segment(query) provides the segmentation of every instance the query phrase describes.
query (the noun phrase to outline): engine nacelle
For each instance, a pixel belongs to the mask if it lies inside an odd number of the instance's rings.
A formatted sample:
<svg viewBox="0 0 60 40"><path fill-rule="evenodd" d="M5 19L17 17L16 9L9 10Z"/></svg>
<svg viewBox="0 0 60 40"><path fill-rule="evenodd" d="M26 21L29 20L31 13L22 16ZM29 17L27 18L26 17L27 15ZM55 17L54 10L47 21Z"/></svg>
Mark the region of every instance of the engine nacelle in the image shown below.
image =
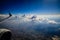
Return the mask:
<svg viewBox="0 0 60 40"><path fill-rule="evenodd" d="M10 30L6 29L0 29L0 40L11 40L12 34Z"/></svg>

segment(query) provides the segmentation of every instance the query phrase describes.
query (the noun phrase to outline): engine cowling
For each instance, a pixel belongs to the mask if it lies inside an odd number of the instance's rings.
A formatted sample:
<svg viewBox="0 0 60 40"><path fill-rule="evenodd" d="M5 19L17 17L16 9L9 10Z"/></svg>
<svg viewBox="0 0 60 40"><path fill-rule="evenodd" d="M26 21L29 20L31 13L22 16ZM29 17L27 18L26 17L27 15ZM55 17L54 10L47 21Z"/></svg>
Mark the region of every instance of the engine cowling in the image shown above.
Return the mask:
<svg viewBox="0 0 60 40"><path fill-rule="evenodd" d="M11 40L12 34L10 30L6 29L0 29L0 40Z"/></svg>

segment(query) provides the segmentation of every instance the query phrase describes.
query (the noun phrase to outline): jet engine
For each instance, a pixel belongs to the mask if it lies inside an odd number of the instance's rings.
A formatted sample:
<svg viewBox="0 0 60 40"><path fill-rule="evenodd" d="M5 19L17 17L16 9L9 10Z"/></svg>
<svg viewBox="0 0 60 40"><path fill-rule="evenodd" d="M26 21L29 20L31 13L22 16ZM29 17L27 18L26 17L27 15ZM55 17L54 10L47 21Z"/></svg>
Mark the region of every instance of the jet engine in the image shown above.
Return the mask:
<svg viewBox="0 0 60 40"><path fill-rule="evenodd" d="M10 30L6 29L0 29L0 40L11 40L12 34Z"/></svg>

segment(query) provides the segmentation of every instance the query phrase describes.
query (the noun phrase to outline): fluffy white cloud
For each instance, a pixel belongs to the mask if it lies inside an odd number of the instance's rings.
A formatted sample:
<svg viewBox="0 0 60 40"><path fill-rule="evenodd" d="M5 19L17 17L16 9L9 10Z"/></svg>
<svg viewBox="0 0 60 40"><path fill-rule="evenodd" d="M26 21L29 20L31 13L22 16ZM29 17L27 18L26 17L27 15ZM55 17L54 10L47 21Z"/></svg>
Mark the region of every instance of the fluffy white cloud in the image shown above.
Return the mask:
<svg viewBox="0 0 60 40"><path fill-rule="evenodd" d="M59 23L54 20L49 19L48 17L44 17L36 15L24 15L24 17L20 16L19 15L19 20L23 22L32 22L30 21L37 23L43 23L48 24L46 23L51 24L57 24Z"/></svg>
<svg viewBox="0 0 60 40"><path fill-rule="evenodd" d="M57 22L53 20L49 20L48 23L55 24L57 24Z"/></svg>

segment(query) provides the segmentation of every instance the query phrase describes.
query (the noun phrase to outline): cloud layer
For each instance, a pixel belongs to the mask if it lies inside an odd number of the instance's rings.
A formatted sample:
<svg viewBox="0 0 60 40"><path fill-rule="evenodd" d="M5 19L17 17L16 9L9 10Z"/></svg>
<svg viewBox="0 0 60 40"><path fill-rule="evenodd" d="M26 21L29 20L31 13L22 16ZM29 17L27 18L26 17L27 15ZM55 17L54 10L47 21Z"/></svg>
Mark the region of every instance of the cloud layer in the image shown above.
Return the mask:
<svg viewBox="0 0 60 40"><path fill-rule="evenodd" d="M0 28L7 28L11 30L13 34L16 34L13 36L21 36L26 37L27 35L27 38L33 39L29 37L31 36L32 37L34 37L34 39L37 38L37 39L38 40L38 39L38 37L41 37L39 40L41 39L42 40L41 38L43 37L43 38L47 36L49 37L50 36L55 35L59 35L60 31L59 33L60 24L60 20L59 22L55 20L59 20L57 18L60 18L58 17L56 18L56 17L47 16L47 17L39 15L40 16L36 15L27 15L23 14L25 15L21 15L17 16L19 15L14 15L8 19L3 21L4 22L0 22ZM38 34L39 36L37 36ZM4 15L4 17L5 17L5 16ZM29 36L29 35L30 35L30 36Z"/></svg>

